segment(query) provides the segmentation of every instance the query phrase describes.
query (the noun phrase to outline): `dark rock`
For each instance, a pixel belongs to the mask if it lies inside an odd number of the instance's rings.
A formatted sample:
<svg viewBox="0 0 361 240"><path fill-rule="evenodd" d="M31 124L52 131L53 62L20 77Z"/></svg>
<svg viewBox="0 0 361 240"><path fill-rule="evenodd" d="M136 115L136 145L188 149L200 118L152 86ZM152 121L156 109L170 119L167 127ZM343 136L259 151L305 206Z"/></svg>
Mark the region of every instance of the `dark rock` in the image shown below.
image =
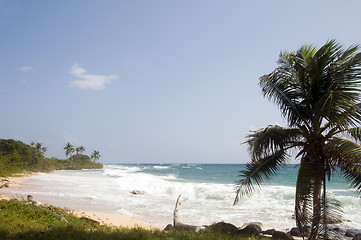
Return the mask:
<svg viewBox="0 0 361 240"><path fill-rule="evenodd" d="M347 229L346 233L345 234L346 237L354 237L358 234L361 234L361 229Z"/></svg>
<svg viewBox="0 0 361 240"><path fill-rule="evenodd" d="M239 229L239 234L251 236L253 235L255 236L260 235L258 234L262 232L262 231L261 227L257 224L256 224L253 223L249 224L244 228L240 230Z"/></svg>
<svg viewBox="0 0 361 240"><path fill-rule="evenodd" d="M356 234L353 238L352 240L361 240L361 234Z"/></svg>
<svg viewBox="0 0 361 240"><path fill-rule="evenodd" d="M272 239L285 240L294 240L294 239L291 235L284 232L279 231L275 231L273 235L272 234Z"/></svg>
<svg viewBox="0 0 361 240"><path fill-rule="evenodd" d="M172 224L168 224L165 228L164 230L166 231L170 230L174 228Z"/></svg>
<svg viewBox="0 0 361 240"><path fill-rule="evenodd" d="M361 234L361 230L359 229L347 229L346 233L345 234L346 237L354 237L358 234Z"/></svg>
<svg viewBox="0 0 361 240"><path fill-rule="evenodd" d="M300 237L301 235L301 234L298 228L297 227L293 227L290 231L289 234L292 236L296 236Z"/></svg>
<svg viewBox="0 0 361 240"><path fill-rule="evenodd" d="M33 196L31 195L27 195L27 200L32 202L33 200Z"/></svg>
<svg viewBox="0 0 361 240"><path fill-rule="evenodd" d="M176 224L178 225L174 226L174 229L180 230L193 231L197 231L198 226L185 224Z"/></svg>
<svg viewBox="0 0 361 240"><path fill-rule="evenodd" d="M267 230L262 232L263 234L270 235L272 236L276 230L274 229L269 229Z"/></svg>
<svg viewBox="0 0 361 240"><path fill-rule="evenodd" d="M233 234L238 234L239 230L237 227L232 224L223 222L219 222L214 224L213 224L208 227L207 229L211 230L211 231L224 233Z"/></svg>
<svg viewBox="0 0 361 240"><path fill-rule="evenodd" d="M251 222L249 223L244 223L241 228L242 229L243 229L249 225L252 224L258 225L261 229L263 226L264 225L260 222Z"/></svg>

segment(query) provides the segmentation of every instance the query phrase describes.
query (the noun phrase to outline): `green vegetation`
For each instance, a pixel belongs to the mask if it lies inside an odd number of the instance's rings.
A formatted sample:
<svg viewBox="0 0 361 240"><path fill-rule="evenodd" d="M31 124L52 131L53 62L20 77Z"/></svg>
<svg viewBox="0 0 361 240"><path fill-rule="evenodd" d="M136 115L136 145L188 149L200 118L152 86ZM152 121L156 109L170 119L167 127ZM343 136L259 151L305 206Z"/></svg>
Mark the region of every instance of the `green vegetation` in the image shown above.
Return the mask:
<svg viewBox="0 0 361 240"><path fill-rule="evenodd" d="M91 156L90 157L93 161L94 162L98 161L100 157L100 155L99 151L94 150Z"/></svg>
<svg viewBox="0 0 361 240"><path fill-rule="evenodd" d="M309 45L302 46L297 52L281 52L278 62L278 67L271 73L260 78L260 85L264 96L276 103L287 122L289 127L274 125L252 132L247 138L252 160L242 173L236 200L242 195L251 193L254 189L254 185L260 185L276 173L285 165L291 154L296 152L300 165L296 188L295 215L297 225L303 235L315 240L320 235L327 239L329 235L327 225L329 220L339 216L339 203L330 200L326 194L326 183L331 177L340 172L343 177L348 180L357 192L361 192L361 146L356 143L361 141L361 105L360 101L361 67L361 53L357 53L359 47L355 45L343 50L336 41L331 40L319 49Z"/></svg>
<svg viewBox="0 0 361 240"><path fill-rule="evenodd" d="M0 177L9 176L13 174L31 172L45 172L55 170L69 170L88 169L101 168L103 167L101 163L92 162L88 156L80 154L73 156L69 159L65 160L54 158L46 158L44 155L46 148L40 143L33 143L30 146L20 141L16 141L12 139L0 139Z"/></svg>
<svg viewBox="0 0 361 240"><path fill-rule="evenodd" d="M205 231L198 232L173 230L169 231L152 230L152 231L139 228L130 229L126 228L116 228L107 226L85 219L80 219L62 209L50 206L37 206L21 201L10 200L12 201L0 200L0 217L1 221L0 228L0 239L9 240L21 239L32 240L40 240L65 239L72 240L85 239L89 240L96 239L102 239L106 240L115 239L119 240L124 239L130 240L132 239L136 240L141 239L156 240L167 239L171 240L180 239L185 240L189 239L208 240L220 240L251 239L247 237L242 238L225 233Z"/></svg>

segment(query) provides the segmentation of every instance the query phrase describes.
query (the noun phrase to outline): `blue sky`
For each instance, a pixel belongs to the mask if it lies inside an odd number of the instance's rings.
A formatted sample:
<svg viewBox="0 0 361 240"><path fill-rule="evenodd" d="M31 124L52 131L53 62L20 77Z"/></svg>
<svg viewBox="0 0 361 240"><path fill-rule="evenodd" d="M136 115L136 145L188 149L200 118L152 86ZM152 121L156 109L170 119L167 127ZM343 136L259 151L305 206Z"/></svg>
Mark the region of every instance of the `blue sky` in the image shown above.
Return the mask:
<svg viewBox="0 0 361 240"><path fill-rule="evenodd" d="M85 145L87 155L94 150L100 151L102 163L246 163L249 159L246 146L240 144L249 130L264 127L271 123L284 124L277 107L262 97L258 84L259 77L270 72L275 68L278 55L281 50L297 50L302 44L312 44L320 46L333 37L346 47L354 43L361 44L361 1L288 1L284 0L234 1L189 0L183 1L155 0L113 1L67 0L57 1L35 0L0 0L0 98L1 118L0 137L17 139L26 142L42 142L48 149L46 155L65 158L63 148L66 142L70 142L75 146Z"/></svg>

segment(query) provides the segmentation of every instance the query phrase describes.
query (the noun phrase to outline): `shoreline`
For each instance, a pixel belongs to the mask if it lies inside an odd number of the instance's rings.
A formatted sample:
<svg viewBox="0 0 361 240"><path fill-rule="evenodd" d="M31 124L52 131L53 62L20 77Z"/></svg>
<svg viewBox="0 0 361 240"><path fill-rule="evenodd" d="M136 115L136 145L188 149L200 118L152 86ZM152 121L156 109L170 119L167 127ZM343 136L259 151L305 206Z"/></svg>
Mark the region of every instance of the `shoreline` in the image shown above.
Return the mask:
<svg viewBox="0 0 361 240"><path fill-rule="evenodd" d="M124 215L104 213L105 212L84 211L76 209L69 209L68 212L79 218L84 217L98 222L103 225L107 225L113 227L136 228L142 228L148 230L160 230L164 229L163 227L143 222L132 219L129 217ZM20 188L23 182L27 181L26 177L32 176L37 173L32 174L26 174L13 177L5 177L0 179L5 180L9 186L7 187L0 188L0 200L10 200L14 199L20 201L27 201L27 194L13 194L6 189L12 189L17 187ZM44 202L40 204L53 205L49 202Z"/></svg>

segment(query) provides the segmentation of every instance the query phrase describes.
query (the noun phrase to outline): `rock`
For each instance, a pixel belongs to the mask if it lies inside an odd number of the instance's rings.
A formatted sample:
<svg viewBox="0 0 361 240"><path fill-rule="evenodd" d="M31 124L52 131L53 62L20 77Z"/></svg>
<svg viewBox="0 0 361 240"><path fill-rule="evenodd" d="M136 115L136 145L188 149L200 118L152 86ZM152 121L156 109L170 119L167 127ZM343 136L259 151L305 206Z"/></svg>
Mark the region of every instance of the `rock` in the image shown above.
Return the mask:
<svg viewBox="0 0 361 240"><path fill-rule="evenodd" d="M347 229L346 233L345 234L346 237L354 237L359 234L361 234L361 230L359 229Z"/></svg>
<svg viewBox="0 0 361 240"><path fill-rule="evenodd" d="M42 205L42 203L38 201L34 200L32 195L27 195L27 200L30 201L26 204L32 204L36 206Z"/></svg>
<svg viewBox="0 0 361 240"><path fill-rule="evenodd" d="M146 193L144 191L134 190L130 192L131 194L136 195L143 195Z"/></svg>
<svg viewBox="0 0 361 240"><path fill-rule="evenodd" d="M291 235L284 232L279 231L275 231L273 235L272 234L272 239L285 240L294 240L294 239Z"/></svg>
<svg viewBox="0 0 361 240"><path fill-rule="evenodd" d="M251 222L249 223L244 223L241 228L242 229L243 229L249 225L252 224L258 225L261 229L263 226L264 225L260 222Z"/></svg>
<svg viewBox="0 0 361 240"><path fill-rule="evenodd" d="M270 235L272 236L276 230L274 229L269 229L267 230L262 232L263 234Z"/></svg>
<svg viewBox="0 0 361 240"><path fill-rule="evenodd" d="M293 229L292 227L289 233L291 236L296 236L301 237L301 234L298 228L297 227L293 227Z"/></svg>
<svg viewBox="0 0 361 240"><path fill-rule="evenodd" d="M209 230L216 232L226 233L231 234L238 234L239 230L237 227L232 224L223 222L219 222L214 224L213 224L209 226L208 227Z"/></svg>
<svg viewBox="0 0 361 240"><path fill-rule="evenodd" d="M31 195L27 195L27 200L31 202L33 201L33 196Z"/></svg>
<svg viewBox="0 0 361 240"><path fill-rule="evenodd" d="M176 224L178 225L174 226L174 229L180 230L193 231L198 231L198 229L199 227L194 225L182 224Z"/></svg>
<svg viewBox="0 0 361 240"><path fill-rule="evenodd" d="M174 228L172 224L168 224L165 228L164 230L167 231L173 229L174 229Z"/></svg>
<svg viewBox="0 0 361 240"><path fill-rule="evenodd" d="M356 234L353 238L352 240L361 240L361 234L359 233L360 234Z"/></svg>
<svg viewBox="0 0 361 240"><path fill-rule="evenodd" d="M250 224L249 224L244 228L240 230L239 229L239 234L251 236L255 235L253 236L255 236L259 235L262 231L261 227L258 224L252 223Z"/></svg>

